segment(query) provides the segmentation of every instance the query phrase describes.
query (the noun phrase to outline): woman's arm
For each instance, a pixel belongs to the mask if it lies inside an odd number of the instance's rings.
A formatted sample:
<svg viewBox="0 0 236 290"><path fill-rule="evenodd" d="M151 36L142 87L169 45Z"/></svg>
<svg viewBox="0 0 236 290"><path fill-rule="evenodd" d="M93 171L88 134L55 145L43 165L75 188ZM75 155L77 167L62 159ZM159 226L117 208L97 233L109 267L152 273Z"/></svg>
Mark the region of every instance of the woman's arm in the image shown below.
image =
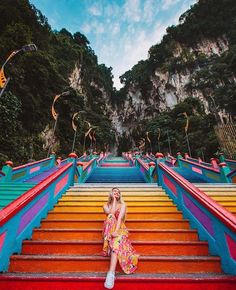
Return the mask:
<svg viewBox="0 0 236 290"><path fill-rule="evenodd" d="M108 215L109 214L115 214L116 209L117 205L117 201L116 198L113 198L111 209L110 207L109 209L108 204L104 205L103 208L104 212Z"/></svg>
<svg viewBox="0 0 236 290"><path fill-rule="evenodd" d="M114 236L112 237L116 237L118 235L117 232L119 231L121 224L121 222L125 216L126 212L126 205L124 204L122 204L119 215L117 221L116 227L115 230L112 235Z"/></svg>

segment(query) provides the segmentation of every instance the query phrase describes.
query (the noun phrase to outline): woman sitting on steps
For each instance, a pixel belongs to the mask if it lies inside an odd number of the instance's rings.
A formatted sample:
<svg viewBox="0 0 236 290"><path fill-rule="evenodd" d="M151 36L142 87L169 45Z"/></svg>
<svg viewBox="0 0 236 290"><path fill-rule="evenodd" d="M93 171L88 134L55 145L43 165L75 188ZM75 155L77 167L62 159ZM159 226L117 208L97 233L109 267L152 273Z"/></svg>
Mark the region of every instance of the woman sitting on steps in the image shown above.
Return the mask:
<svg viewBox="0 0 236 290"><path fill-rule="evenodd" d="M125 225L126 204L123 202L121 194L119 188L112 188L112 192L109 194L108 201L103 207L104 211L108 216L104 222L103 235L104 241L103 250L104 256L111 256L110 265L109 270L107 274L106 279L104 284L105 288L111 289L114 287L115 271L118 259L121 267L123 271L127 274L133 273L136 270L138 261L138 256L132 246L128 238L128 231Z"/></svg>

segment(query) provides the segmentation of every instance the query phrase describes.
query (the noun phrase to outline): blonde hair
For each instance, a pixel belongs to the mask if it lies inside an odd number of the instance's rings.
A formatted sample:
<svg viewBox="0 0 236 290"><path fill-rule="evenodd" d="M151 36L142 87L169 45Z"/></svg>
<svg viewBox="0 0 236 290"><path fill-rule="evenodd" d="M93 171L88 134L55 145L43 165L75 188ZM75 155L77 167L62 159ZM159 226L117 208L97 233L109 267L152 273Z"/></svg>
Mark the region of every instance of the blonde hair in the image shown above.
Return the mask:
<svg viewBox="0 0 236 290"><path fill-rule="evenodd" d="M109 206L112 202L113 198L112 194L114 189L117 189L119 191L120 197L118 201L120 204L124 204L124 203L121 193L120 189L116 187L113 187L110 193L109 193L107 205L108 204Z"/></svg>

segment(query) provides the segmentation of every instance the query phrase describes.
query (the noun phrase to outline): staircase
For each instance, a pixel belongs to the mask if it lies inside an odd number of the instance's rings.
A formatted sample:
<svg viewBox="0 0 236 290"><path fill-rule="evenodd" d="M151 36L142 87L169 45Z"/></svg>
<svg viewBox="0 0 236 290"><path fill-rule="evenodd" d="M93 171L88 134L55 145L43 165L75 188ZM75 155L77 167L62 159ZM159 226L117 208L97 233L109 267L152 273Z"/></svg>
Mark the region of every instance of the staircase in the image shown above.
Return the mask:
<svg viewBox="0 0 236 290"><path fill-rule="evenodd" d="M34 230L32 240L24 241L21 255L12 255L10 263L9 273L0 275L0 281L6 280L9 284L5 284L8 290L14 289L14 281L25 281L17 284L20 289L47 289L52 286L56 289L97 289L104 289L103 285L105 274L109 266L109 258L102 256L102 229L105 216L101 207L107 200L108 194L112 186L107 184L99 185L92 185L86 184L70 188L42 223L40 228ZM209 255L207 242L199 241L197 231L190 229L188 221L183 219L182 215L162 189L152 184L135 185L119 184L120 189L128 208L126 224L130 232L130 238L134 247L140 255L137 273L129 276L122 274L120 268L116 268L118 272L115 289L153 289L199 289L199 287L213 287L219 284L230 289L235 288L227 276L221 273L220 259ZM38 288L31 288L33 282L38 283ZM209 289L221 289L219 288L205 288Z"/></svg>
<svg viewBox="0 0 236 290"><path fill-rule="evenodd" d="M221 205L230 212L235 215L236 215L236 185L230 184L195 184L195 186L196 186L205 193Z"/></svg>
<svg viewBox="0 0 236 290"><path fill-rule="evenodd" d="M26 183L8 182L3 182L5 183L0 183L0 209L4 208L6 206L16 199L28 190L35 186L37 184L33 183L29 183L25 184Z"/></svg>
<svg viewBox="0 0 236 290"><path fill-rule="evenodd" d="M127 160L121 157L109 157L111 158L106 158L102 163L102 164L95 168L89 177L86 181L86 183L144 183L146 182L142 174L138 168L134 166L131 166Z"/></svg>

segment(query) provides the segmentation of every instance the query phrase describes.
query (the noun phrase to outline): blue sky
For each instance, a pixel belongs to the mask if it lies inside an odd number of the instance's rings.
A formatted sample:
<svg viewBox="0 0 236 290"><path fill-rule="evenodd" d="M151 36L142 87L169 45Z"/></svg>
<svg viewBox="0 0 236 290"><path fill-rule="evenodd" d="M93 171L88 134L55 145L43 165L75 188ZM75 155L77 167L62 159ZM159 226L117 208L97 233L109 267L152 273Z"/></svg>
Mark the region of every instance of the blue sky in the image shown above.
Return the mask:
<svg viewBox="0 0 236 290"><path fill-rule="evenodd" d="M103 63L113 68L114 84L117 88L121 87L118 77L128 70L140 60L147 58L149 48L156 43L160 42L168 26L177 24L179 16L193 4L197 2L196 0L96 0L30 0L48 19L48 21L52 28L58 30L65 28L72 33L79 31L85 35L90 42L90 45L98 57L99 63Z"/></svg>

